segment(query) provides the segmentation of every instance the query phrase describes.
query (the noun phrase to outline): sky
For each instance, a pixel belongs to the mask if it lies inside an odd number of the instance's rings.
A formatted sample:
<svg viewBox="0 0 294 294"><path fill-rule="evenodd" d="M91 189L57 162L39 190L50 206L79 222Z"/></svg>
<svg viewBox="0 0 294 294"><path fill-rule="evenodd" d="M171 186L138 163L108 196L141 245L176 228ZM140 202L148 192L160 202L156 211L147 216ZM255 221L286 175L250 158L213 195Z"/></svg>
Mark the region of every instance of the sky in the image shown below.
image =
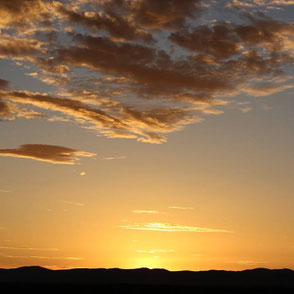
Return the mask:
<svg viewBox="0 0 294 294"><path fill-rule="evenodd" d="M261 267L294 269L294 194L294 135L294 49L294 0L231 0L227 1L189 0L0 0L0 213L0 268L38 265L53 269L81 268L165 268L171 270L207 270L214 269L237 270Z"/></svg>

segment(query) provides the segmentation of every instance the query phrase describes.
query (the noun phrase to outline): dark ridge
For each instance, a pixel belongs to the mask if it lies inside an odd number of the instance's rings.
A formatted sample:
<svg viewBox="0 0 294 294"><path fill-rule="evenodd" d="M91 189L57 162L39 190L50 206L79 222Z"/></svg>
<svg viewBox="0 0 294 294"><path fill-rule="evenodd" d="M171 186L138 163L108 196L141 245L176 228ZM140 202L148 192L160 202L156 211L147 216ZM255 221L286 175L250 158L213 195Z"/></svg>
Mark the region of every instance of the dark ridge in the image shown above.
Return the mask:
<svg viewBox="0 0 294 294"><path fill-rule="evenodd" d="M83 293L142 293L146 291L150 292L187 293L185 292L202 293L273 293L272 290L276 293L294 293L294 271L289 269L268 269L262 268L240 271L226 271L220 270L200 271L196 272L190 271L170 271L163 269L150 269L146 268L132 269L121 269L117 268L107 269L86 269L52 270L37 266L23 267L12 269L0 269L0 289L19 290L23 289L31 293L35 290L41 293L48 291L51 293L65 292L77 290Z"/></svg>
<svg viewBox="0 0 294 294"><path fill-rule="evenodd" d="M9 269L7 270L16 271L23 271L34 272L38 272L51 271L51 270L44 267L38 266L24 266L22 267Z"/></svg>

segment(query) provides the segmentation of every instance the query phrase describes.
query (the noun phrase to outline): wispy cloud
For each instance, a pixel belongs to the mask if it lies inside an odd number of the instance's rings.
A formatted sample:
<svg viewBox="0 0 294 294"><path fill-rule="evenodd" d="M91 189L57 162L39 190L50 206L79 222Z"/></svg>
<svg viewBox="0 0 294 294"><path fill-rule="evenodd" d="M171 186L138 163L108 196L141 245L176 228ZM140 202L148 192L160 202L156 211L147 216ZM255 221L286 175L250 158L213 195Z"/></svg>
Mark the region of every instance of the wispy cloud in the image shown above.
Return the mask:
<svg viewBox="0 0 294 294"><path fill-rule="evenodd" d="M31 258L29 256L25 256L15 255L5 254L0 252L0 256L7 258L25 258L23 259Z"/></svg>
<svg viewBox="0 0 294 294"><path fill-rule="evenodd" d="M253 265L257 264L255 265L260 264L266 264L269 262L265 262L250 260L239 260L232 263L235 263L245 265Z"/></svg>
<svg viewBox="0 0 294 294"><path fill-rule="evenodd" d="M242 113L247 113L251 111L252 109L252 107L245 107L240 109Z"/></svg>
<svg viewBox="0 0 294 294"><path fill-rule="evenodd" d="M197 253L193 253L192 256L197 257L202 257L203 255L204 254Z"/></svg>
<svg viewBox="0 0 294 294"><path fill-rule="evenodd" d="M71 260L82 260L85 258L77 257L67 257L64 259Z"/></svg>
<svg viewBox="0 0 294 294"><path fill-rule="evenodd" d="M167 208L171 209L186 210L194 210L194 208L192 207L185 207L175 206L171 206Z"/></svg>
<svg viewBox="0 0 294 294"><path fill-rule="evenodd" d="M119 226L122 228L132 230L153 231L177 232L193 232L204 233L202 232L211 233L231 233L233 232L223 229L218 229L201 227L191 226L177 225L165 223L151 222L153 223L148 223L125 225Z"/></svg>
<svg viewBox="0 0 294 294"><path fill-rule="evenodd" d="M29 255L15 255L0 253L0 257L1 256L5 258L18 259L36 259L53 260L82 260L85 258L77 257L61 257L47 256Z"/></svg>
<svg viewBox="0 0 294 294"><path fill-rule="evenodd" d="M85 258L77 257L58 257L42 256L28 256L31 258L42 259L46 259L61 260L82 260Z"/></svg>
<svg viewBox="0 0 294 294"><path fill-rule="evenodd" d="M0 193L11 193L11 191L5 190L0 190Z"/></svg>
<svg viewBox="0 0 294 294"><path fill-rule="evenodd" d="M172 249L157 249L155 250L136 250L137 253L144 253L151 254L166 253L172 253L176 251Z"/></svg>
<svg viewBox="0 0 294 294"><path fill-rule="evenodd" d="M138 214L159 214L159 212L158 211L150 210L134 210L131 212Z"/></svg>
<svg viewBox="0 0 294 294"><path fill-rule="evenodd" d="M294 5L294 1L292 0L229 0L231 1L227 1L226 7L236 7L240 8L249 9L260 7L264 7L266 9L276 9L280 10L283 6L285 7L287 6Z"/></svg>
<svg viewBox="0 0 294 294"><path fill-rule="evenodd" d="M85 206L85 204L84 203L72 201L60 200L61 202L72 205L81 206Z"/></svg>
<svg viewBox="0 0 294 294"><path fill-rule="evenodd" d="M23 250L40 251L58 251L61 249L53 248L43 248L27 247L23 247L19 246L21 247L15 246L0 246L0 249L17 250Z"/></svg>
<svg viewBox="0 0 294 294"><path fill-rule="evenodd" d="M115 160L126 159L126 156L113 156L115 157L110 157L102 158L105 160Z"/></svg>
<svg viewBox="0 0 294 294"><path fill-rule="evenodd" d="M43 161L56 164L75 164L76 161L79 160L79 157L92 157L96 155L89 152L82 151L61 146L50 145L38 144L26 144L19 147L20 148L12 149L0 149L0 156L6 156L24 158L35 159L33 160Z"/></svg>

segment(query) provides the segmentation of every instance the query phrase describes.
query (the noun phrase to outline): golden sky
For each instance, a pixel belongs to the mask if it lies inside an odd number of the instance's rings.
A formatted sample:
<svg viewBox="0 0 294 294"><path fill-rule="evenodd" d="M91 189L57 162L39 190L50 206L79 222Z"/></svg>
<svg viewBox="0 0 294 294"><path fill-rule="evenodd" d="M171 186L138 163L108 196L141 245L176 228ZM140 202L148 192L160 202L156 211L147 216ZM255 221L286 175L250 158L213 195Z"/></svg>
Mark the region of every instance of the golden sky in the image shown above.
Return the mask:
<svg viewBox="0 0 294 294"><path fill-rule="evenodd" d="M0 189L0 269L28 265L38 265L54 269L79 267L100 268L130 268L145 267L175 270L241 269L261 267L276 268L294 268L293 193L294 104L293 95L294 26L293 22L294 2L285 0L241 0L219 1L197 0L14 0L0 0L0 162L1 166Z"/></svg>

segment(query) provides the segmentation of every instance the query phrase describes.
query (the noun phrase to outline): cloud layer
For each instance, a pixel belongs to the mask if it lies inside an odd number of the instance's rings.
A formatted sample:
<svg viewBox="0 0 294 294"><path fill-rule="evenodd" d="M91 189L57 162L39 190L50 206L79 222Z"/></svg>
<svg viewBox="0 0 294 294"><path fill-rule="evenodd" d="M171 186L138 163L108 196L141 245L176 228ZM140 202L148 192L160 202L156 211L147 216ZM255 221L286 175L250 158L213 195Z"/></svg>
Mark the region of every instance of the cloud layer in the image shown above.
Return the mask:
<svg viewBox="0 0 294 294"><path fill-rule="evenodd" d="M258 8L268 5L278 7L293 5L292 1L244 1L234 0L221 7L214 1L194 0L128 0L83 0L67 1L23 0L11 1L0 1L0 24L2 31L0 38L0 58L12 60L27 71L27 76L53 87L49 94L25 90L14 90L5 78L0 78L0 121L12 121L16 119L46 119L51 122L57 121L72 122L110 138L132 138L138 141L159 144L167 141L168 134L180 130L187 125L198 122L208 115L221 115L228 104L234 105L234 97L240 94L244 96L265 96L293 88L294 28L292 23L284 22L256 12ZM228 12L235 13L231 20L209 19L210 12L216 9L220 7L220 15ZM67 158L60 158L62 163L73 163L78 153L70 153ZM16 149L13 153L20 155L24 151ZM246 14L239 9L246 7Z"/></svg>

